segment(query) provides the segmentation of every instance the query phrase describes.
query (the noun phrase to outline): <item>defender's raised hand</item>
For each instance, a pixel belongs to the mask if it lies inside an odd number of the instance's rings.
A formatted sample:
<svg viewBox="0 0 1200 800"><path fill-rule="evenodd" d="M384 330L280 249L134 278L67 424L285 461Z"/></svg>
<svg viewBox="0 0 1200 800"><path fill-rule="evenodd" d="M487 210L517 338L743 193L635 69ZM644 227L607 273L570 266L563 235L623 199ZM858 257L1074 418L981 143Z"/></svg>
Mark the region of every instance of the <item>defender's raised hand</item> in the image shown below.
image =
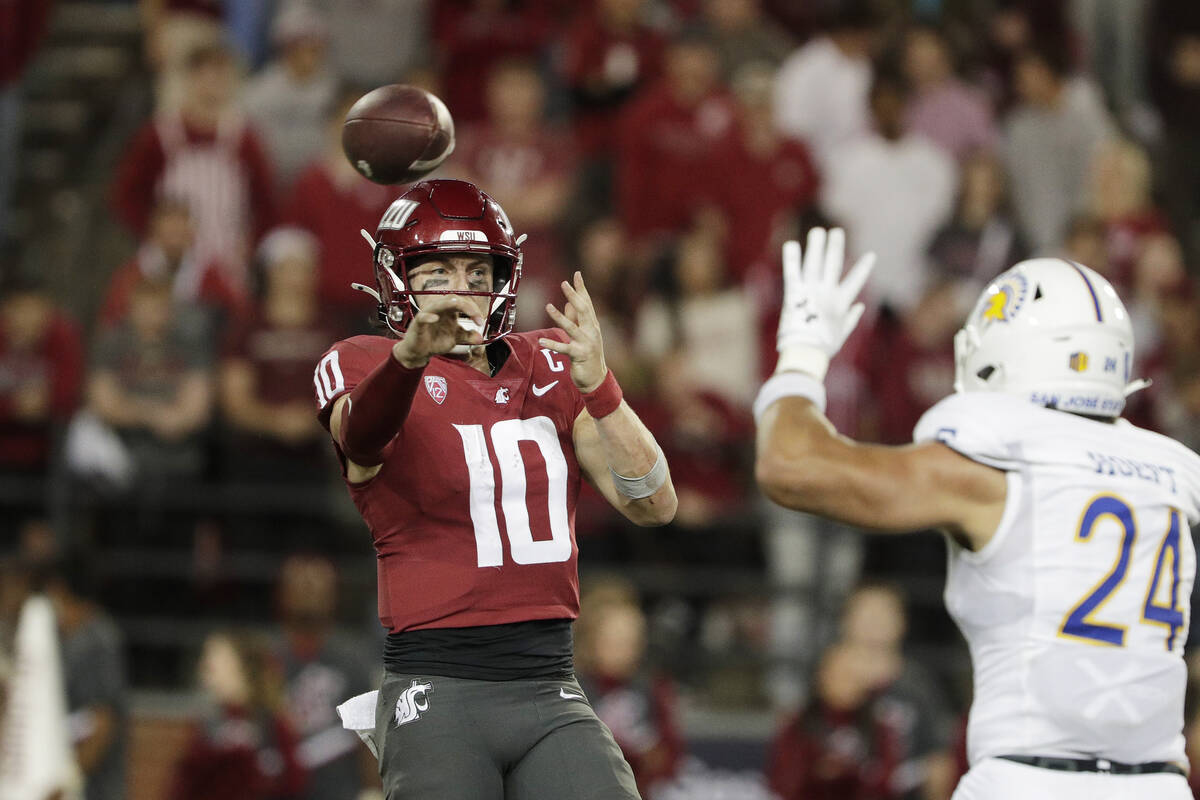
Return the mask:
<svg viewBox="0 0 1200 800"><path fill-rule="evenodd" d="M433 356L448 353L460 345L477 345L482 343L483 320L479 308L469 297L449 294L432 297L423 301L423 307L408 326L403 339L394 345L393 354L406 367L413 369L426 365Z"/></svg>
<svg viewBox="0 0 1200 800"><path fill-rule="evenodd" d="M840 283L844 260L845 235L842 229L811 228L802 258L800 243L795 240L784 242L782 255L784 286L783 305L776 344L780 355L777 371L801 371L823 380L829 363L858 323L864 311L864 304L855 302L875 263L875 253L868 253L859 259Z"/></svg>
<svg viewBox="0 0 1200 800"><path fill-rule="evenodd" d="M575 271L573 285L564 280L561 285L567 300L564 311L560 312L553 304L547 304L546 309L552 320L567 333L569 341L565 342L544 338L539 339L540 346L567 356L571 359L571 379L581 392L586 393L596 389L605 378L608 370L605 361L600 326L591 300L580 272Z"/></svg>

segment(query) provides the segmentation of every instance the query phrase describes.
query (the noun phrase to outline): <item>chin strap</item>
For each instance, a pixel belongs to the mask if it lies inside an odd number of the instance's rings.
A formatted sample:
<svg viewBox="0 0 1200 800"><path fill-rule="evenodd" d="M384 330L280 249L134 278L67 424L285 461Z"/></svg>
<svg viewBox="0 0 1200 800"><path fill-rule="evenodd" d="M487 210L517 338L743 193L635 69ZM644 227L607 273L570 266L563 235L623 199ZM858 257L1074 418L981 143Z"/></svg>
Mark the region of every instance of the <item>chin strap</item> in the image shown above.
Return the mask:
<svg viewBox="0 0 1200 800"><path fill-rule="evenodd" d="M1124 396L1127 397L1138 391L1145 389L1152 385L1152 380L1148 379L1137 379L1127 384L1124 390Z"/></svg>
<svg viewBox="0 0 1200 800"><path fill-rule="evenodd" d="M376 289L372 287L355 282L350 283L351 289L354 289L368 294L374 298L377 303L382 303L381 297Z"/></svg>

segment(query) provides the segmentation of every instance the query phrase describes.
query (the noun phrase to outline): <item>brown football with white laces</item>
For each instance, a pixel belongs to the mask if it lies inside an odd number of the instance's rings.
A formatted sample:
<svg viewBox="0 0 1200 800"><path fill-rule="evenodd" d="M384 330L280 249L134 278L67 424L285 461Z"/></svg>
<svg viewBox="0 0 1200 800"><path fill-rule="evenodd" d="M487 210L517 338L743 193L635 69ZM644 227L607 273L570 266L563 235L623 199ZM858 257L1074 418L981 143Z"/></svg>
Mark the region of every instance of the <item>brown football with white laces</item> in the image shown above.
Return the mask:
<svg viewBox="0 0 1200 800"><path fill-rule="evenodd" d="M374 182L387 185L413 182L435 170L453 151L455 143L454 123L448 109L440 99L424 89L404 84L391 84L376 89L361 97L348 111L342 130L342 144L344 153L358 172Z"/></svg>

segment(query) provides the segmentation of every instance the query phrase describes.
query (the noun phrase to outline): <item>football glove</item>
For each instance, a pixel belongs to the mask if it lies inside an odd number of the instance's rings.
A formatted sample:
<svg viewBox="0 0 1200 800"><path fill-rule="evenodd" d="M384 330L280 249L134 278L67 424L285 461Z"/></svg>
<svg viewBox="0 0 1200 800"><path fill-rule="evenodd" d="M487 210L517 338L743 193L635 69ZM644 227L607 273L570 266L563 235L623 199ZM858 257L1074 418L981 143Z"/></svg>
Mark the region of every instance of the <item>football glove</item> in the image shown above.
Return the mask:
<svg viewBox="0 0 1200 800"><path fill-rule="evenodd" d="M839 350L862 317L865 307L862 302L854 302L864 285L875 263L875 253L869 253L858 259L844 280L839 283L843 268L845 237L842 229L827 230L814 227L809 232L803 259L799 241L784 242L782 253L784 286L783 306L777 336L777 350L781 353L775 372L801 371L823 381L831 359Z"/></svg>

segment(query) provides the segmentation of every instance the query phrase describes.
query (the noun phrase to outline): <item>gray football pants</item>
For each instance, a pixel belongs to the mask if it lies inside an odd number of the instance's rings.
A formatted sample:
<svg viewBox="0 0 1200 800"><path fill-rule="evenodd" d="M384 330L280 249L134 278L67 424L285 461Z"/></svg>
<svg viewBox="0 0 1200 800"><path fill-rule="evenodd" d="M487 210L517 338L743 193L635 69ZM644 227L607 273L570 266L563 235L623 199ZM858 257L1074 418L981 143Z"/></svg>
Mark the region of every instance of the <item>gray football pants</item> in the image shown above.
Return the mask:
<svg viewBox="0 0 1200 800"><path fill-rule="evenodd" d="M380 758L380 771L387 800L639 800L634 778L608 728L598 719L575 678L490 681L395 673L386 672L376 709L376 737Z"/></svg>

